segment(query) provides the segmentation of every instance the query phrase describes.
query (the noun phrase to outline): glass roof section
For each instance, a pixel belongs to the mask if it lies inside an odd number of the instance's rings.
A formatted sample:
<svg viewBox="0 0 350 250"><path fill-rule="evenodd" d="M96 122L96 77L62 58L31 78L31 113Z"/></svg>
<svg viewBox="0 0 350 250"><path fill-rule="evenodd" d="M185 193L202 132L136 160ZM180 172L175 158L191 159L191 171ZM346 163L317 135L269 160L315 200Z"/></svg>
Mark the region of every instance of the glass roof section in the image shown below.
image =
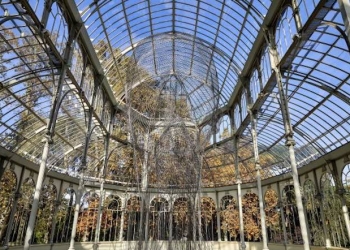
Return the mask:
<svg viewBox="0 0 350 250"><path fill-rule="evenodd" d="M207 107L207 97L204 91L196 91L195 98L188 96L196 121L208 114L208 108L213 109L225 106L228 102L232 91L235 87L237 80L252 47L270 3L269 1L255 1L236 3L232 1L95 1L86 1L76 2L93 45L98 51L99 59L109 79L109 82L117 97L122 99L124 89L123 84L128 64L123 62L129 58L139 61L139 53L143 53L143 58L141 64L148 64L146 71L154 77L160 77L166 74L176 75L186 85L192 85L193 89L186 90L186 94L191 96L200 83L206 85L210 77L215 76L218 85L215 89L216 107L212 106ZM206 61L202 61L198 58L202 57L205 52ZM215 71L209 74L205 67ZM140 46L140 42L143 48L141 52Z"/></svg>
<svg viewBox="0 0 350 250"><path fill-rule="evenodd" d="M257 132L263 179L290 173L290 159L285 143L285 132L274 66L281 70L281 80L287 97L294 135L297 165L301 167L329 152L348 145L350 136L350 90L349 57L350 45L338 1L297 1L300 19L296 20L292 7L278 0L204 1L164 0L130 1L63 1L60 5L55 2L48 11L44 6L44 0L1 1L0 10L0 146L39 164L43 149L43 140L48 134L47 127L58 86L61 81L60 101L48 163L49 169L77 177L86 142L90 110L92 115L92 129L87 154L87 178L96 182L103 163L106 134L111 136L107 178L109 182L131 187L138 177L129 165L127 156L134 145L128 130L128 101L134 97L130 107L137 122L148 124L155 134L163 124L159 122L164 118L164 110L174 109L166 114L176 121L197 130L204 136L202 184L205 188L236 184L234 139L239 137L238 150L239 168L244 182L255 182L254 161L249 108L257 112ZM276 44L278 62L271 61L272 39ZM66 55L68 40L75 34L71 55ZM71 59L66 72L63 76L60 69Z"/></svg>

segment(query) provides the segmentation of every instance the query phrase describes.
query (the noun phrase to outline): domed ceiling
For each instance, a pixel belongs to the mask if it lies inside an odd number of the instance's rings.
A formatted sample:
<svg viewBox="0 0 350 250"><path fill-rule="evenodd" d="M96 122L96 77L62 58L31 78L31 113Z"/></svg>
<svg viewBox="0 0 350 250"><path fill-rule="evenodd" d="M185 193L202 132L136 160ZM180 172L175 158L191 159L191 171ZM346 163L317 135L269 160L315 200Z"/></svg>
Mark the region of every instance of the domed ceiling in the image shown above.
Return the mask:
<svg viewBox="0 0 350 250"><path fill-rule="evenodd" d="M62 90L63 101L58 116L53 144L50 149L49 168L76 176L83 152L88 110L94 108L93 131L88 152L88 169L86 173L92 181L96 181L103 162L104 139L111 110L117 109L112 127L109 161L109 181L131 186L135 178L127 166L127 155L134 141L128 130L128 117L132 116L141 123L148 124L155 135L166 118L170 121L201 132L206 139L202 146L203 153L203 186L211 187L235 184L235 140L239 138L238 147L239 168L244 182L255 181L251 128L248 107L257 113L257 132L263 179L289 172L289 155L285 146L285 133L274 67L281 69L281 79L287 96L296 145L296 159L299 167L349 142L350 135L349 112L349 42L339 30L343 30L341 11L336 1L294 1L298 10L296 16L289 1L246 0L234 1L207 0L203 1L168 0L128 1L87 0L54 2L50 14L46 15L43 0L2 3L0 14L7 17L1 24L1 58L4 63L1 73L1 146L37 163L40 161L46 129L46 122L51 116L50 109L55 92L70 30L75 30L78 37ZM271 48L276 50L278 63L272 61ZM45 24L44 30L32 28L33 23L38 26ZM98 93L93 94L94 84L101 86ZM91 100L95 100L95 106L91 107ZM273 39L277 46L270 46Z"/></svg>

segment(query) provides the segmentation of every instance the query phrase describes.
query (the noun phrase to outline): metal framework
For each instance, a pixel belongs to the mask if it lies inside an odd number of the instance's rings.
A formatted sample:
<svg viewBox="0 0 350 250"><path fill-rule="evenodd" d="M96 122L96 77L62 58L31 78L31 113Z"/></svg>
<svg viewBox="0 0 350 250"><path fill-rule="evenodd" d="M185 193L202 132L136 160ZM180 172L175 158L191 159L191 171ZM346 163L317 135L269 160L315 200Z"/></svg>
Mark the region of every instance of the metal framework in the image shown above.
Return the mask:
<svg viewBox="0 0 350 250"><path fill-rule="evenodd" d="M1 202L12 209L1 214L0 239L4 246L23 245L25 250L35 243L70 242L70 250L75 249L75 241L91 241L97 250L101 241L128 241L128 248L147 249L211 249L210 241L240 240L240 248L245 250L247 241L262 241L262 249L268 249L268 242L303 244L305 250L314 245L349 247L350 225L348 210L348 181L337 169L337 162L327 162L320 183L301 182L299 170L349 145L350 131L350 13L348 0L271 0L243 0L239 1L219 0L192 1L178 0L101 1L87 0L1 0L0 5L0 148L37 165L38 176L24 177L24 169L18 177L12 176L13 160L0 157ZM47 176L52 172L65 175L70 180L78 180L76 194L71 187L47 181ZM293 181L282 187L278 181L275 192L264 190L262 183L277 176L289 176ZM221 206L217 191L228 186L237 188L237 200L228 194ZM125 192L125 199L104 194L109 185L115 185ZM212 188L217 192L214 198L203 198L203 190ZM49 216L53 223L45 229L38 216ZM257 195L242 191L242 185L257 187ZM99 192L85 193L86 183L98 186ZM164 195L154 199L154 192ZM13 183L13 190L4 187ZM239 227L235 228L231 221L237 222ZM313 172L313 180L320 178ZM48 232L40 235L40 229Z"/></svg>

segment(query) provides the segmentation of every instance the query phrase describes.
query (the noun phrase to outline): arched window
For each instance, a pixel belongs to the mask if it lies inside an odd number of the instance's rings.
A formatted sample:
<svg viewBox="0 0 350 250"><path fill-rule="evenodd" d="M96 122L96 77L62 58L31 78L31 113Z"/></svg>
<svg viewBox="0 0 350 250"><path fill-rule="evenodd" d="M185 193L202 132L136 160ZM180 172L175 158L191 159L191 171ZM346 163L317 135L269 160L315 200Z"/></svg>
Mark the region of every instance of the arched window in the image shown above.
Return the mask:
<svg viewBox="0 0 350 250"><path fill-rule="evenodd" d="M120 229L122 225L121 226L122 210L122 202L120 197L114 195L110 195L105 201L105 207L102 214L100 240L105 241L118 241L120 237Z"/></svg>
<svg viewBox="0 0 350 250"><path fill-rule="evenodd" d="M169 218L169 204L167 200L163 198L159 197L160 198L154 198L151 203L150 205L149 230L149 239L154 240L166 240L168 239L169 231L169 226L168 222Z"/></svg>
<svg viewBox="0 0 350 250"><path fill-rule="evenodd" d="M107 100L104 105L102 120L103 118L103 122L106 128L108 128L109 124L110 124L111 110L111 105L109 101Z"/></svg>
<svg viewBox="0 0 350 250"><path fill-rule="evenodd" d="M237 103L234 107L234 124L236 129L238 129L241 124L242 121L241 120L240 106Z"/></svg>
<svg viewBox="0 0 350 250"><path fill-rule="evenodd" d="M53 219L54 215L55 205L57 194L56 187L52 184L44 184L42 188L41 196L39 202L39 207L37 215L37 218L34 231L34 243L41 244L48 244L50 240L52 224Z"/></svg>
<svg viewBox="0 0 350 250"><path fill-rule="evenodd" d="M232 195L224 195L226 196L222 197L221 202L221 210L225 210L233 201L235 204L235 201Z"/></svg>
<svg viewBox="0 0 350 250"><path fill-rule="evenodd" d="M103 104L104 96L103 92L101 88L102 87L98 87L96 92L96 96L95 100L94 107L95 110L100 119L102 119Z"/></svg>
<svg viewBox="0 0 350 250"><path fill-rule="evenodd" d="M201 128L201 134L204 138L202 139L207 140L212 144L214 141L214 136L212 132L213 130L211 125L208 124L206 125L205 126Z"/></svg>
<svg viewBox="0 0 350 250"><path fill-rule="evenodd" d="M203 240L210 241L218 240L217 239L216 216L216 207L215 203L213 199L209 197L203 197L201 200L201 222L202 230L201 235L202 233Z"/></svg>
<svg viewBox="0 0 350 250"><path fill-rule="evenodd" d="M286 185L283 190L282 193L282 208L284 209L285 223L286 230L287 234L287 238L291 244L302 244L302 239L300 226L298 212L296 204L296 200L295 196L294 187L293 185Z"/></svg>
<svg viewBox="0 0 350 250"><path fill-rule="evenodd" d="M276 193L273 189L269 188L266 192L264 198L265 205L266 223L267 230L268 236L268 241L271 242L279 243L283 242L283 233L281 225L281 221L280 214L278 210L279 203L277 194Z"/></svg>
<svg viewBox="0 0 350 250"><path fill-rule="evenodd" d="M72 230L73 221L74 215L74 207L76 203L76 196L74 190L71 188L67 188L61 197L60 204L58 208L58 212L56 216L56 227L54 239L54 242L61 243L65 242L69 242Z"/></svg>
<svg viewBox="0 0 350 250"><path fill-rule="evenodd" d="M284 55L289 48L293 41L293 36L297 33L296 22L295 24L294 14L292 8L288 7L287 6L282 13L282 15L279 20L275 36L278 54L280 59L283 58Z"/></svg>
<svg viewBox="0 0 350 250"><path fill-rule="evenodd" d="M76 81L79 85L81 84L82 74L82 73L84 69L84 60L82 52L78 42L76 42L74 48L72 57L71 68L70 66L71 71L74 76Z"/></svg>
<svg viewBox="0 0 350 250"><path fill-rule="evenodd" d="M346 235L346 228L344 219L342 211L342 206L340 197L336 193L336 186L333 177L330 173L324 173L321 178L321 192L323 195L323 200L322 204L324 213L326 227L328 235L331 241L332 246L340 247L344 247L348 245L349 240Z"/></svg>
<svg viewBox="0 0 350 250"><path fill-rule="evenodd" d="M33 201L33 197L35 188L35 184L32 178L27 178L23 183L20 191L21 193L21 197L18 201L17 210L15 214L15 217L9 242L13 245L23 245L24 241L25 234L31 210L31 205Z"/></svg>
<svg viewBox="0 0 350 250"><path fill-rule="evenodd" d="M220 211L221 220L222 240L238 240L239 238L239 216L236 201L231 195L225 195L221 200L221 213Z"/></svg>
<svg viewBox="0 0 350 250"><path fill-rule="evenodd" d="M255 193L247 192L243 197L242 202L243 214L244 226L244 230L245 240L250 241L260 241L261 239L260 213L259 208L259 201L258 197Z"/></svg>
<svg viewBox="0 0 350 250"><path fill-rule="evenodd" d="M324 246L325 242L324 237L322 225L323 222L321 218L320 209L320 200L317 199L318 195L316 191L314 183L309 179L305 181L303 188L304 207L306 212L306 216L308 223L310 235L311 244L317 246Z"/></svg>
<svg viewBox="0 0 350 250"><path fill-rule="evenodd" d="M260 69L261 79L263 87L265 86L269 79L272 74L271 62L270 61L269 50L268 46L265 46L265 47L263 50L260 62Z"/></svg>
<svg viewBox="0 0 350 250"><path fill-rule="evenodd" d="M224 115L224 116L220 118L218 123L217 126L218 127L217 132L217 141L220 141L230 137L232 132L231 127L230 117L228 115Z"/></svg>
<svg viewBox="0 0 350 250"><path fill-rule="evenodd" d="M5 170L2 177L0 181L0 206L1 210L0 217L0 243L4 239L8 225L9 220L9 216L11 212L13 204L14 193L16 189L17 181L17 180L16 176L14 172L10 170Z"/></svg>
<svg viewBox="0 0 350 250"><path fill-rule="evenodd" d="M258 71L255 69L250 79L250 92L253 104L257 99L258 97L260 92L261 92L259 76L258 75Z"/></svg>
<svg viewBox="0 0 350 250"><path fill-rule="evenodd" d="M85 242L94 240L97 223L99 197L96 193L92 193L88 192L83 196L78 219L77 226L77 237L78 241Z"/></svg>
<svg viewBox="0 0 350 250"><path fill-rule="evenodd" d="M190 228L192 226L191 219L192 221L191 212L191 204L188 198L183 197L175 200L173 210L173 235L174 239L179 240L186 240L191 239L194 237L193 236L190 232L194 231L192 230L194 229Z"/></svg>
<svg viewBox="0 0 350 250"><path fill-rule="evenodd" d="M141 207L142 201L141 203L141 198L136 196L132 196L127 202L126 207L126 211L124 221L126 224L126 235L125 239L129 241L134 240L139 240L141 236L140 234L139 236L140 230L141 211Z"/></svg>
<svg viewBox="0 0 350 250"><path fill-rule="evenodd" d="M248 102L247 101L247 97L246 90L244 89L241 94L241 100L240 104L241 108L241 118L243 122L244 120L248 114L248 110L247 106Z"/></svg>
<svg viewBox="0 0 350 250"><path fill-rule="evenodd" d="M68 40L68 26L66 21L57 3L55 2L54 2L51 7L51 11L49 15L48 22L46 28L49 32L52 40L56 47L62 55L63 55L67 40Z"/></svg>
<svg viewBox="0 0 350 250"><path fill-rule="evenodd" d="M91 67L92 66L87 66L86 69L84 80L82 83L81 87L84 92L84 94L91 105L92 103L92 99L94 91L95 85L94 80L94 76L93 71Z"/></svg>

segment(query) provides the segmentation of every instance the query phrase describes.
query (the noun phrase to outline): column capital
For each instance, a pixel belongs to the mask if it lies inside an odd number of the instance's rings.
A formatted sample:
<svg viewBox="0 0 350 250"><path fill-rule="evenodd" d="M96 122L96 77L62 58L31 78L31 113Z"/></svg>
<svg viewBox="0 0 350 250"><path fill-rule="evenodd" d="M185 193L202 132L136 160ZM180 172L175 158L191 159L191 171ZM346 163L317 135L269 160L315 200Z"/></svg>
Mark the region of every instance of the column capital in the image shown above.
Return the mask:
<svg viewBox="0 0 350 250"><path fill-rule="evenodd" d="M48 130L44 136L44 137L47 141L49 145L50 143L50 145L54 143L52 132ZM44 140L43 142L45 142Z"/></svg>
<svg viewBox="0 0 350 250"><path fill-rule="evenodd" d="M291 133L287 135L286 136L286 140L285 145L289 147L290 146L295 146L296 142L295 144L295 141L293 137L293 134Z"/></svg>
<svg viewBox="0 0 350 250"><path fill-rule="evenodd" d="M255 169L256 171L260 171L262 169L260 163L257 161L255 164Z"/></svg>

